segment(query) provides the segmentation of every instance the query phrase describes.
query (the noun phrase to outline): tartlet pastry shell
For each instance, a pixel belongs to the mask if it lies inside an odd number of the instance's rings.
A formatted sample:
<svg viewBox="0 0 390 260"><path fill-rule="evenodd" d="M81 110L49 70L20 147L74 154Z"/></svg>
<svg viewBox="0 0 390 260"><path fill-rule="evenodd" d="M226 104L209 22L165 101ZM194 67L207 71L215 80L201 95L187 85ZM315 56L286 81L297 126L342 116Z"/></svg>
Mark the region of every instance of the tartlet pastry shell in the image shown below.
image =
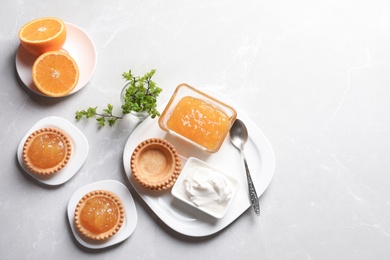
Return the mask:
<svg viewBox="0 0 390 260"><path fill-rule="evenodd" d="M23 149L23 161L27 167L30 171L36 174L43 175L50 175L55 173L59 171L66 166L70 159L72 152L72 145L69 137L62 131L56 128L40 128L29 135L24 144ZM66 154L61 162L57 165L53 167L49 168L41 168L34 166L27 154L34 139L41 135L46 134L46 133L55 134L63 139L65 146L65 152Z"/></svg>
<svg viewBox="0 0 390 260"><path fill-rule="evenodd" d="M117 233L123 225L125 217L125 211L122 202L119 197L115 194L109 191L103 190L96 190L88 193L81 198L76 207L74 215L74 223L78 232L85 237L90 239L99 241L107 239L111 237ZM103 233L97 234L91 232L83 227L80 221L80 214L87 201L92 198L98 196L102 196L109 199L115 203L118 209L119 213L119 217L116 223L113 228Z"/></svg>
<svg viewBox="0 0 390 260"><path fill-rule="evenodd" d="M181 161L175 147L166 140L158 138L150 138L140 143L135 149L131 157L130 163L132 174L136 181L144 187L151 190L165 190L172 187L176 181L181 171Z"/></svg>

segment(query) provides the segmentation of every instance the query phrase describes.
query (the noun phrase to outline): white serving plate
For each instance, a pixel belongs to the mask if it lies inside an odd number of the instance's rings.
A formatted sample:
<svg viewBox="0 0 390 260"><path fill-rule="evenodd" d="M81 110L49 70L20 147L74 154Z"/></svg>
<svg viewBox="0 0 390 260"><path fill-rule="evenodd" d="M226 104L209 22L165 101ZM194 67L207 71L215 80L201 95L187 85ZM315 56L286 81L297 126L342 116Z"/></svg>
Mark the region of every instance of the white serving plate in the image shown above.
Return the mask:
<svg viewBox="0 0 390 260"><path fill-rule="evenodd" d="M225 140L220 150L214 154L205 153L196 147L168 134L159 128L157 119L148 118L138 126L130 136L126 143L123 155L124 168L129 181L140 196L146 203L163 222L176 231L182 234L195 237L207 236L215 233L223 229L236 219L251 206L249 196L244 166L238 151L230 142L228 136ZM188 157L195 157L215 167L224 172L232 175L239 180L241 184L235 196L229 209L224 217L220 219L216 219L201 211L192 207L173 197L170 189L163 192L149 191L138 184L131 174L130 161L131 154L137 145L144 140L151 137L162 138L167 140L175 146L182 159L183 166ZM252 177L258 196L262 195L270 183L272 179L275 167L275 158L271 145L264 135L250 119L241 110L225 97L218 93L208 89L202 89L202 91L214 97L231 105L237 109L238 117L246 124L249 134L249 138L245 148L245 152Z"/></svg>
<svg viewBox="0 0 390 260"><path fill-rule="evenodd" d="M69 23L65 23L67 32L67 37L62 49L72 56L78 65L80 74L78 83L69 95L78 91L84 87L90 80L95 70L97 59L96 50L94 44L88 34L83 30L75 25ZM20 44L16 57L16 70L22 82L31 90L39 95L46 96L46 95L39 91L33 83L32 74L32 67L37 57L31 54Z"/></svg>
<svg viewBox="0 0 390 260"><path fill-rule="evenodd" d="M17 155L19 163L24 170L30 175L38 181L47 185L54 186L62 184L66 182L72 178L82 166L86 159L89 151L89 145L87 140L83 133L75 126L71 123L63 118L54 116L50 116L42 119L35 124L30 128L22 139L18 147L17 151ZM26 140L31 133L40 128L44 128L45 127L54 127L59 129L63 131L67 134L71 141L73 149L71 157L69 161L65 167L58 172L54 174L46 176L42 175L36 174L30 171L23 161L23 147Z"/></svg>
<svg viewBox="0 0 390 260"><path fill-rule="evenodd" d="M103 181L95 182L84 186L75 191L69 201L67 209L67 213L70 226L73 234L76 239L79 243L85 247L92 249L99 249L108 247L119 243L127 239L133 232L137 224L137 213L133 198L127 187L121 183L117 181L113 180L105 180ZM77 204L84 195L93 190L105 190L110 191L116 194L121 200L125 210L125 220L122 226L116 234L110 238L106 240L100 241L94 241L90 239L82 238L78 233L76 228L74 224L74 215Z"/></svg>

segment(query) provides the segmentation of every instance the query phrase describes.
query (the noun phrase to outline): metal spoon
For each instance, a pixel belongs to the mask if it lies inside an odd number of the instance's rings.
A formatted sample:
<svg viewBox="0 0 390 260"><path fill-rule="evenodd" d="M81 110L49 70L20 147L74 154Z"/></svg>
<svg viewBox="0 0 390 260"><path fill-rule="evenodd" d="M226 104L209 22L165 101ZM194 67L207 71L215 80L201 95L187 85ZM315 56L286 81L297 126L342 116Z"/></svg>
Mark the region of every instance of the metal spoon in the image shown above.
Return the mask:
<svg viewBox="0 0 390 260"><path fill-rule="evenodd" d="M252 206L257 216L260 216L260 209L258 197L251 177L249 169L243 149L244 149L244 146L247 141L248 137L248 133L247 129L245 125L241 120L237 119L236 119L234 123L229 132L230 138L231 143L239 150L244 163L247 179L249 191L250 198Z"/></svg>

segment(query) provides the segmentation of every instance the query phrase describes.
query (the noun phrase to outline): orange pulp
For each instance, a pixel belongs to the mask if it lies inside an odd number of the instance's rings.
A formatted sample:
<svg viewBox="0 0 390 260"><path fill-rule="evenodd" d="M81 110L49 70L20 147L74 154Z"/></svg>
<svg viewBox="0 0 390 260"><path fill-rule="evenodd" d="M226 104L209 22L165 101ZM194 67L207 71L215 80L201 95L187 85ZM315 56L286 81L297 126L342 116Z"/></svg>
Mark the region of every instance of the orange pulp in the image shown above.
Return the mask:
<svg viewBox="0 0 390 260"><path fill-rule="evenodd" d="M79 78L79 69L77 64L75 60L68 54L61 51L50 51L52 52L47 52L38 57L34 63L32 69L32 75L33 81L38 90L44 94L49 96L58 97L64 96L70 93L76 86L78 82Z"/></svg>
<svg viewBox="0 0 390 260"><path fill-rule="evenodd" d="M38 56L46 52L56 50L60 50L64 44L66 40L66 26L64 22L60 19L53 17L45 17L36 19L25 24L20 30L18 34L21 44L25 49L34 55Z"/></svg>

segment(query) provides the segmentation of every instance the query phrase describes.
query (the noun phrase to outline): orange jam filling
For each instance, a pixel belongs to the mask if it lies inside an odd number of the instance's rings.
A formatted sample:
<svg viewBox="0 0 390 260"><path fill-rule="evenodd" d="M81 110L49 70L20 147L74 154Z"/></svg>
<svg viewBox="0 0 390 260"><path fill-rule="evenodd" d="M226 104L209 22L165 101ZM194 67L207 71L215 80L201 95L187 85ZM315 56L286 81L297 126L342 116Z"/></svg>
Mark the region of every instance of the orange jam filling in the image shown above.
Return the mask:
<svg viewBox="0 0 390 260"><path fill-rule="evenodd" d="M33 141L27 154L31 161L33 165L40 168L45 169L57 166L64 158L66 155L66 147L65 140L60 136L56 134L50 133L46 133L36 137Z"/></svg>
<svg viewBox="0 0 390 260"><path fill-rule="evenodd" d="M190 96L186 96L179 101L172 114L168 120L167 123L168 128L196 143L210 150L214 150L226 135L229 130L230 125L228 115L216 107L202 100Z"/></svg>
<svg viewBox="0 0 390 260"><path fill-rule="evenodd" d="M118 208L114 201L108 198L100 196L98 196L90 199L86 202L80 213L80 221L83 227L89 231L96 234L100 234L110 230L115 226L117 222L119 217L119 213Z"/></svg>

